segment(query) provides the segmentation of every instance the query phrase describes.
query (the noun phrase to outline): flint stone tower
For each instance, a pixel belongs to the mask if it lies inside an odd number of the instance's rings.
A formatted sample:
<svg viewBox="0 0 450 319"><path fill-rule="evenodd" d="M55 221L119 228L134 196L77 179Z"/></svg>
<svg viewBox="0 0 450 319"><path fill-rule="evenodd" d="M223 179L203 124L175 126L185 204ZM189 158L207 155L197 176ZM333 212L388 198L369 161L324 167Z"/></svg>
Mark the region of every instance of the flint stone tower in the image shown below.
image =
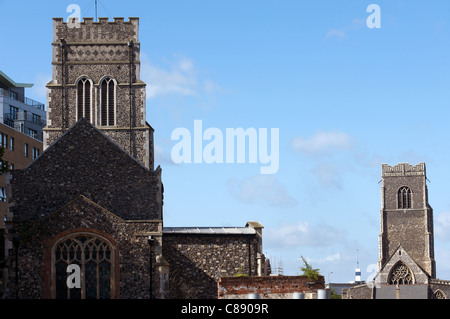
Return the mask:
<svg viewBox="0 0 450 319"><path fill-rule="evenodd" d="M5 243L5 259L8 265L3 274L4 298L68 298L72 299L109 298L217 298L217 282L219 278L242 273L251 276L268 274L270 268L262 252L262 225L256 222L248 222L245 227L163 227L163 188L161 167L154 169L153 130L146 121L145 106L145 84L140 79L138 18L114 18L114 22L102 17L97 22L85 17L83 22L75 21L63 22L63 18L53 18L52 65L53 78L47 85L48 93L47 125L44 129L44 152L25 169L14 171L7 175L7 213ZM71 265L79 265L81 286L75 289L67 284L67 267Z"/></svg>
<svg viewBox="0 0 450 319"><path fill-rule="evenodd" d="M47 126L44 130L44 149L55 141L81 118L85 118L135 158L149 168L153 170L153 129L146 121L146 84L140 80L140 61L139 18L129 18L129 22L121 18L115 18L113 22L101 17L97 23L91 18L84 18L82 23L75 19L65 23L62 18L53 18L52 66L52 81L47 84L48 94L48 116Z"/></svg>
<svg viewBox="0 0 450 319"><path fill-rule="evenodd" d="M426 173L425 162L414 166L404 162L392 167L386 164L382 165L382 185L381 190L382 194L381 221L381 231L379 239L380 249L378 265L381 270L379 276L381 283L394 284L413 284L428 283L428 279L437 277L434 256L433 223L433 211L428 202L428 192L426 182ZM402 269L405 276L401 278Z"/></svg>
<svg viewBox="0 0 450 319"><path fill-rule="evenodd" d="M450 280L436 279L436 266L434 251L433 211L428 201L428 195L426 169L424 162L414 166L404 162L393 166L382 164L382 175L380 225L378 270L373 281L342 290L342 299L450 299Z"/></svg>

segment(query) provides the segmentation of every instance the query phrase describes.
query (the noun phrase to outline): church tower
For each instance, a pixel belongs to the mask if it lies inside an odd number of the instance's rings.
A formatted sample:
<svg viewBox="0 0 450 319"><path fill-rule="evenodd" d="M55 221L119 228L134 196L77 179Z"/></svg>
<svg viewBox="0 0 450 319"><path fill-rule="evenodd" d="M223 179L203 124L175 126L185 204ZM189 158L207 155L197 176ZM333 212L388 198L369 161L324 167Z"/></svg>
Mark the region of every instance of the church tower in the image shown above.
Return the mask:
<svg viewBox="0 0 450 319"><path fill-rule="evenodd" d="M149 169L154 169L153 144L153 130L146 120L145 92L146 84L140 80L140 44L138 35L139 27L139 18L129 18L129 22L117 17L112 21L101 17L97 23L91 18L84 18L82 23L75 18L63 23L63 18L53 18L52 66L52 80L47 84L48 104L47 126L44 130L44 149L55 141L79 120L83 117Z"/></svg>
<svg viewBox="0 0 450 319"><path fill-rule="evenodd" d="M428 202L428 194L426 182L426 170L424 162L414 166L407 163L401 163L392 167L386 164L382 165L382 185L381 189L382 199L382 205L380 214L381 220L381 232L379 236L380 252L378 264L379 272L378 279L380 284L425 284L436 277L434 254L433 229L433 212Z"/></svg>

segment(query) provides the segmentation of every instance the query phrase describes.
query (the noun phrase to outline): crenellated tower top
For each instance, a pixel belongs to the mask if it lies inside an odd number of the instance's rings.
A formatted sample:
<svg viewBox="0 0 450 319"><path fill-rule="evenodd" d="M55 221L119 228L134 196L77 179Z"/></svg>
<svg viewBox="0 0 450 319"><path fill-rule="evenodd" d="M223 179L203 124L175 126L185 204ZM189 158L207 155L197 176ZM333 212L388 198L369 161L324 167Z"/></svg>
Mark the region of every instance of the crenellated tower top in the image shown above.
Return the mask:
<svg viewBox="0 0 450 319"><path fill-rule="evenodd" d="M62 18L53 18L53 41L56 42L61 39L64 39L68 42L97 42L110 43L115 41L120 42L127 42L131 40L135 42L139 41L138 35L139 33L139 18L130 16L129 21L124 21L124 17L115 17L112 22L107 18L100 18L94 22L94 19L90 17L85 17L82 22L77 19L79 18L71 18L65 23Z"/></svg>
<svg viewBox="0 0 450 319"><path fill-rule="evenodd" d="M425 163L422 162L414 166L408 163L400 163L394 166L391 166L387 164L383 164L382 167L382 175L383 177L388 176L422 176L420 175L426 176L426 170Z"/></svg>
<svg viewBox="0 0 450 319"><path fill-rule="evenodd" d="M111 21L107 18L100 18L96 21L92 18L84 18L82 22L75 18L70 18L65 22L60 18L53 18L52 65L52 80L47 84L48 98L47 126L44 130L44 146L46 147L57 140L62 134L83 117L100 130L147 167L153 169L153 130L146 120L146 85L140 78L139 18L130 17L128 21L116 17Z"/></svg>

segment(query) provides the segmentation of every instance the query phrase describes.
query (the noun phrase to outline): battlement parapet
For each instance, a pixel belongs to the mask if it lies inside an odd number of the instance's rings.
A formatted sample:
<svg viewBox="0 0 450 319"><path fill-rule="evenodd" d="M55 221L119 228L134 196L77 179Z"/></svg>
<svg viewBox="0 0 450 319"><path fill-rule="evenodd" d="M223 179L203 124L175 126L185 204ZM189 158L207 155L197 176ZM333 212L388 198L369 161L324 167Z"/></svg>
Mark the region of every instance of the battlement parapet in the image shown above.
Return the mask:
<svg viewBox="0 0 450 319"><path fill-rule="evenodd" d="M75 43L79 44L86 43L127 42L129 41L138 42L139 17L130 17L128 21L124 21L124 17L116 17L111 21L107 18L100 18L96 21L90 17L85 17L82 22L75 18L70 17L67 22L63 22L63 18L53 18L53 40L54 44L59 44L62 39L68 43Z"/></svg>
<svg viewBox="0 0 450 319"><path fill-rule="evenodd" d="M383 177L390 176L426 176L426 172L425 163L420 163L415 166L412 165L408 163L400 163L392 167L391 165L385 164L382 165L382 175Z"/></svg>

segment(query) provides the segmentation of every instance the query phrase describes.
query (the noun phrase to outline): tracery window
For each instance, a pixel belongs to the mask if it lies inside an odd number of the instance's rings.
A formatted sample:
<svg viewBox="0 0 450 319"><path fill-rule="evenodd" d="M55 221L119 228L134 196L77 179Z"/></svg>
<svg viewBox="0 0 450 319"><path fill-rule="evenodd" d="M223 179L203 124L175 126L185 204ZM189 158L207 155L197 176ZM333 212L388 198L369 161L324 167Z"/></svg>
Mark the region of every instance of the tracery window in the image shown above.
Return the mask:
<svg viewBox="0 0 450 319"><path fill-rule="evenodd" d="M403 284L413 284L413 277L411 272L409 268L404 264L400 262L399 263L395 265L391 272L389 283L394 285Z"/></svg>
<svg viewBox="0 0 450 319"><path fill-rule="evenodd" d="M55 244L53 251L54 269L55 297L59 299L104 299L111 298L115 287L114 278L114 258L113 249L110 243L104 239L98 236L86 233L81 233L70 236L64 238ZM77 264L80 268L80 278L81 288L69 288L67 284L68 273L66 268L71 264Z"/></svg>
<svg viewBox="0 0 450 319"><path fill-rule="evenodd" d="M91 113L92 111L91 103L92 99L92 83L88 78L84 77L79 79L77 85L77 120L83 117L87 119L91 123L92 115Z"/></svg>
<svg viewBox="0 0 450 319"><path fill-rule="evenodd" d="M405 186L403 187L401 187L398 191L398 209L407 209L411 208L412 197L412 193L409 187Z"/></svg>
<svg viewBox="0 0 450 319"><path fill-rule="evenodd" d="M101 87L100 109L101 109L100 115L101 119L101 126L115 126L115 111L116 99L115 95L116 93L115 82L112 77L107 77L102 80L100 87Z"/></svg>

